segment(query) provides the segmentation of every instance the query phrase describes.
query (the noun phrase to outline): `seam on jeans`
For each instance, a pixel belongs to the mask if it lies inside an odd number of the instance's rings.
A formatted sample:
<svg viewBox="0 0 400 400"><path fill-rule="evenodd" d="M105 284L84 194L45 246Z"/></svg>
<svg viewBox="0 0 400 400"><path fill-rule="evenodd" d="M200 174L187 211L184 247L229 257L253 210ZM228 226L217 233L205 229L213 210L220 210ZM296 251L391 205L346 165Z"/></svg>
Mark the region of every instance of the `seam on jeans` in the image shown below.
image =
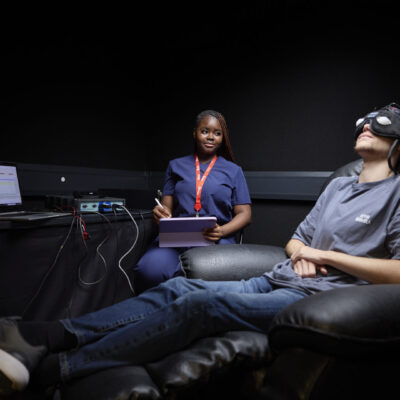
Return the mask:
<svg viewBox="0 0 400 400"><path fill-rule="evenodd" d="M135 318L132 317L124 319L117 320L110 324L104 325L96 328L96 332L102 332L107 331L116 327L130 324L131 323L143 320L147 315L151 314L151 311L150 313L137 315Z"/></svg>
<svg viewBox="0 0 400 400"><path fill-rule="evenodd" d="M133 318L129 318L121 320L114 321L113 323L93 328L94 333L99 333L104 332L115 329L117 327L127 325L134 322L140 321L145 318L146 315L151 314L150 313L146 314L141 314ZM86 338L85 340L86 334L85 329L76 328L70 319L59 320L64 326L65 329L76 336L78 342L78 346L86 343Z"/></svg>
<svg viewBox="0 0 400 400"><path fill-rule="evenodd" d="M66 352L63 352L59 353L60 373L61 380L64 382L67 381L71 370L70 364L68 360Z"/></svg>

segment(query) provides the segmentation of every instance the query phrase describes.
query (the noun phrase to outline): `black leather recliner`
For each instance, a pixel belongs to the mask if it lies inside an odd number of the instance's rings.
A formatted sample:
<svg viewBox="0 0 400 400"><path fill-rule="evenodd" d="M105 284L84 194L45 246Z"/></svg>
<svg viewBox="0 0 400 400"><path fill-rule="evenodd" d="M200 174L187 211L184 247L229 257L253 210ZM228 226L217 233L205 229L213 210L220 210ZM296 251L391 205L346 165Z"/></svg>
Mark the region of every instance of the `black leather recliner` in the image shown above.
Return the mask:
<svg viewBox="0 0 400 400"><path fill-rule="evenodd" d="M258 395L268 357L268 337L264 334L248 331L231 331L221 335L200 339L187 348L172 354L158 361L144 365L109 369L73 381L60 387L61 400L83 399L88 400L169 399L206 399L210 400L223 398L236 399L256 399ZM181 256L181 263L189 278L201 278L211 280L236 280L259 275L270 269L278 262L287 258L284 249L279 247L251 244L247 245L209 246L205 252L200 248L191 249Z"/></svg>
<svg viewBox="0 0 400 400"><path fill-rule="evenodd" d="M253 332L229 332L216 337L200 339L187 348L156 362L145 365L110 369L74 381L60 387L59 394L62 400L93 399L99 400L158 399L164 398L177 399L229 398L234 399L322 399L397 398L397 374L400 351L400 285L369 285L332 290L306 298L281 311L275 318L269 332L265 334ZM276 263L286 258L285 250L279 247L249 244L191 249L182 255L182 264L189 278L200 278L212 280L240 279L259 275L268 270ZM346 166L333 175L351 175L360 171L361 163L357 161Z"/></svg>

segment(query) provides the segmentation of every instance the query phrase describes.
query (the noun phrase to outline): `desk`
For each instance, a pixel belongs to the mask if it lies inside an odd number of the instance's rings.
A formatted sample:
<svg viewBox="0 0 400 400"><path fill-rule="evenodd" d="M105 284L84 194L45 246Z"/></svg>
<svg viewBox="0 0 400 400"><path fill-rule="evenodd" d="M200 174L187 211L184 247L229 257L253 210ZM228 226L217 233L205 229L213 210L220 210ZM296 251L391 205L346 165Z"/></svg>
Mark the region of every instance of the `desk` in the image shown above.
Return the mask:
<svg viewBox="0 0 400 400"><path fill-rule="evenodd" d="M69 216L32 223L0 222L0 316L20 315L27 320L51 320L75 316L96 310L127 298L132 295L127 279L118 267L119 260L133 244L137 234L136 227L128 215L105 215L108 220L97 214L84 214L83 219L90 238L84 241L76 218ZM138 240L133 250L122 260L121 265L132 281L132 269L156 234L156 228L152 220L151 212L146 210L134 210L132 214L139 228ZM104 241L99 249L100 255L96 249Z"/></svg>

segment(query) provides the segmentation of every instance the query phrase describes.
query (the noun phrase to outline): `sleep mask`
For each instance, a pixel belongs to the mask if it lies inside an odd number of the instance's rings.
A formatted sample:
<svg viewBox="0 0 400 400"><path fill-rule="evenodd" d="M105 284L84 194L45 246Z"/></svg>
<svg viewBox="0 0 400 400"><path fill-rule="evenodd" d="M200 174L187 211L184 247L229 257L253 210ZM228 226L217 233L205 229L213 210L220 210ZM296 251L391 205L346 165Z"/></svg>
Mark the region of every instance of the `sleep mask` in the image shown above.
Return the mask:
<svg viewBox="0 0 400 400"><path fill-rule="evenodd" d="M370 124L370 128L373 133L378 136L391 137L389 138L400 139L400 107L397 103L392 103L378 110L370 112L365 116L357 120L356 124L355 137L356 140L361 133L365 124L368 123Z"/></svg>

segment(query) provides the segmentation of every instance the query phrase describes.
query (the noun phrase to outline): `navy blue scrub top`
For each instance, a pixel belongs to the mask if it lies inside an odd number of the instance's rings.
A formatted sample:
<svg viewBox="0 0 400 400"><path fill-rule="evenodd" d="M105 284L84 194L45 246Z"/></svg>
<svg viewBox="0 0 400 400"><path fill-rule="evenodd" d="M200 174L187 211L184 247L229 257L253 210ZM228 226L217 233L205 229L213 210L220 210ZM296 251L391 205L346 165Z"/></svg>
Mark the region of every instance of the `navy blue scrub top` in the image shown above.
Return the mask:
<svg viewBox="0 0 400 400"><path fill-rule="evenodd" d="M234 163L227 160L221 156L218 156L217 161L205 181L201 195L201 209L199 213L200 216L216 216L218 225L222 225L232 220L233 216L233 206L243 204L251 204L251 201L246 181L242 169ZM163 191L163 195L172 195L174 199L174 206L172 211L173 217L186 217L195 216L196 212L194 208L195 202L196 183L195 162L194 155L184 156L170 161L167 169ZM200 164L201 177L210 163Z"/></svg>

